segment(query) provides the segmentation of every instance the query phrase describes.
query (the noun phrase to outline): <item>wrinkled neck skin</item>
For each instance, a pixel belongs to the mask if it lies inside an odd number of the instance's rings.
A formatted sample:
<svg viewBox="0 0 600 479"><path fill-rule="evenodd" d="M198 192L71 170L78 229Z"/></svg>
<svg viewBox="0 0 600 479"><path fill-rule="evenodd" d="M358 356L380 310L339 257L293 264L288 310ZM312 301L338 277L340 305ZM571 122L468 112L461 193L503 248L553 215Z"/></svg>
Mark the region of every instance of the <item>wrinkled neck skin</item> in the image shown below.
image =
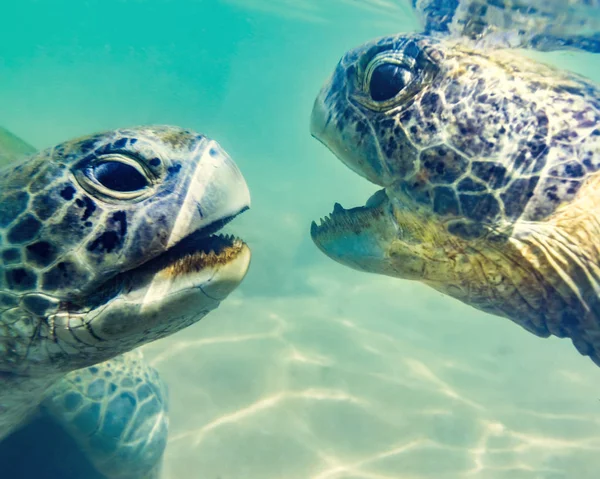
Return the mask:
<svg viewBox="0 0 600 479"><path fill-rule="evenodd" d="M69 303L56 302L55 312L41 318L21 306L0 312L0 323L4 326L2 336L14 338L11 342L4 340L0 345L0 370L23 376L36 377L58 374L99 363L143 345L174 333L198 321L215 308L237 284L236 276L230 287L224 286L224 291L214 291L206 286L217 273L221 274L229 268L237 275L239 269L246 267L238 265L248 261L244 258L231 265L217 265L200 273L206 277L202 282L197 276L192 279L168 269L160 271L136 271L135 276L123 274L110 283L110 287L103 291L98 291L97 306L82 307ZM38 294L30 294L26 296L31 301L37 298ZM21 304L28 299L21 297Z"/></svg>
<svg viewBox="0 0 600 479"><path fill-rule="evenodd" d="M590 177L572 202L559 208L544 223L532 224L521 222L517 224L511 238L511 245L525 264L534 265L539 283L544 285L547 292L538 308L545 316L545 325L549 333L559 337L570 337L580 353L591 357L600 366L600 249L598 245L600 234L600 174L596 173Z"/></svg>
<svg viewBox="0 0 600 479"><path fill-rule="evenodd" d="M517 222L515 226L488 228L482 238L467 240L448 234L446 225L428 210L417 210L418 206L388 189L388 196L376 207L357 209L346 215L346 223L337 216L337 226L319 236L318 245L323 252L338 262L361 271L420 281L439 291L485 312L508 318L539 337L570 337L579 351L596 361L600 354L600 340L589 337L589 329L600 330L600 326L590 328L590 323L600 324L600 305L598 301L600 270L600 251L592 239L600 236L600 220L597 207L592 207L596 199L587 189L600 190L597 178L583 188L578 200L562 209L546 223Z"/></svg>
<svg viewBox="0 0 600 479"><path fill-rule="evenodd" d="M0 329L3 339L0 344L0 440L32 415L48 389L62 376L70 371L102 362L147 343L174 333L198 321L216 307L238 285L249 264L249 250L243 249L237 258L225 264L217 264L194 275L183 275L175 268L164 268L157 273L153 268L136 270L135 275L125 273L110 283L110 289L97 292L101 305L84 309L56 301L56 311L48 316L37 316L22 305L0 312ZM20 298L20 304L34 305L37 294L29 294Z"/></svg>

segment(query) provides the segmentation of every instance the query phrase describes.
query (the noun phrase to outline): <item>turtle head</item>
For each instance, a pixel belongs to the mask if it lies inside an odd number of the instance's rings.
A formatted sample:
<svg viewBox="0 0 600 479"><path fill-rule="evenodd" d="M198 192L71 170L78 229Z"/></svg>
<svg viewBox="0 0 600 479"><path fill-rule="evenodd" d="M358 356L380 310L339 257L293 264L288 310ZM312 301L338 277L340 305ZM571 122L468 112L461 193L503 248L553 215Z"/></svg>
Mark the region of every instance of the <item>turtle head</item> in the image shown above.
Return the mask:
<svg viewBox="0 0 600 479"><path fill-rule="evenodd" d="M597 298L598 285L590 283L564 254L587 258L581 262L591 269L599 256L576 231L587 231L596 220L582 219L581 211L592 211L595 207L575 207L577 198L598 198L588 180L597 167L598 129L597 89L581 79L505 51L474 51L455 42L416 35L399 35L378 39L346 53L317 97L311 117L311 133L352 170L382 188L362 207L346 210L337 204L330 216L310 228L316 246L332 259L358 270L420 281L484 311L508 317L538 335L578 336L572 318L585 316L599 300L582 302L581 297ZM572 276L579 276L585 292L573 293Z"/></svg>
<svg viewBox="0 0 600 479"><path fill-rule="evenodd" d="M311 116L311 134L325 145L352 170L375 184L387 186L414 173L418 165L419 151L411 142L400 121L402 115L414 102L416 97L423 95L438 74L440 67L436 60L440 55L440 51L433 48L429 40L419 36L409 37L398 36L376 40L346 53L316 99Z"/></svg>
<svg viewBox="0 0 600 479"><path fill-rule="evenodd" d="M441 126L435 102L440 101L436 83L444 73L442 47L432 39L417 35L385 37L368 43L346 53L316 99L311 118L311 134L326 146L348 167L371 182L383 187L367 201L366 206L346 210L337 203L332 214L319 225L313 223L311 233L314 241L323 252L337 261L363 271L419 280L447 279L449 267L435 268L457 244L448 235L444 221L452 216L450 184L466 171L467 161L460 153L440 143L447 125ZM418 141L437 134L438 139L429 141L438 148L424 148Z"/></svg>
<svg viewBox="0 0 600 479"><path fill-rule="evenodd" d="M34 318L27 339L29 364L45 362L49 356L57 367L69 369L98 362L177 331L197 321L217 306L243 280L249 265L250 254L246 245L238 238L213 234L250 206L249 190L237 166L216 142L191 131L169 126L157 126L117 130L67 142L34 155L24 162L0 172L0 223L4 239L2 246L3 270L2 285L3 321L11 312L10 306L21 306L13 312Z"/></svg>

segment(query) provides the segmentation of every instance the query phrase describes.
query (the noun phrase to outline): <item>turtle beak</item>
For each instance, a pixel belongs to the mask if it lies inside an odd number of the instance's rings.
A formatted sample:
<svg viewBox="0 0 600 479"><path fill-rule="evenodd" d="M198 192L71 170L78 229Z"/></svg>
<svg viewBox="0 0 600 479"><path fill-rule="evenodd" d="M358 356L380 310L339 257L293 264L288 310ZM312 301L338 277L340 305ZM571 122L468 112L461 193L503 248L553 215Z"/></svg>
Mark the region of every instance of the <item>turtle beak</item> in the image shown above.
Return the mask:
<svg viewBox="0 0 600 479"><path fill-rule="evenodd" d="M216 141L204 140L208 142L198 147L201 157L198 161L184 200L168 242L168 247L172 246L192 232L213 224L225 218L231 218L250 208L251 201L249 189L241 172L235 163Z"/></svg>
<svg viewBox="0 0 600 479"><path fill-rule="evenodd" d="M339 79L346 76L342 67L338 65L335 73L322 89L314 102L310 122L310 131L312 136L323 144L351 170L375 184L384 186L390 182L387 173L380 156L377 141L365 116L359 109L352 107L348 99L347 84Z"/></svg>

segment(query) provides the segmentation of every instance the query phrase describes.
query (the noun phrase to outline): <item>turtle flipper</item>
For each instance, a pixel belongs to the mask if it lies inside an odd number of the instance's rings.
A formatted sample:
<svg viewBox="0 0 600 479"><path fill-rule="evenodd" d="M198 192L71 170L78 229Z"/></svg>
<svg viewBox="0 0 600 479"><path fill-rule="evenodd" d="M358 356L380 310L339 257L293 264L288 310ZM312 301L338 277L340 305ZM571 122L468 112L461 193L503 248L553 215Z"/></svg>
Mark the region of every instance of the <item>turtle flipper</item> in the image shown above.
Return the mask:
<svg viewBox="0 0 600 479"><path fill-rule="evenodd" d="M0 168L26 156L32 154L37 150L34 147L4 128L0 126Z"/></svg>
<svg viewBox="0 0 600 479"><path fill-rule="evenodd" d="M167 391L157 372L144 361L141 352L135 350L98 365L71 372L51 389L41 408L42 414L50 416L75 440L81 450L98 472L108 479L157 479L160 474L163 453L166 445L168 424L167 411Z"/></svg>
<svg viewBox="0 0 600 479"><path fill-rule="evenodd" d="M543 51L549 51L569 49L600 53L600 20L597 14L598 3L581 0L566 2L562 0L409 0L421 19L425 33L467 38L487 47L528 48Z"/></svg>

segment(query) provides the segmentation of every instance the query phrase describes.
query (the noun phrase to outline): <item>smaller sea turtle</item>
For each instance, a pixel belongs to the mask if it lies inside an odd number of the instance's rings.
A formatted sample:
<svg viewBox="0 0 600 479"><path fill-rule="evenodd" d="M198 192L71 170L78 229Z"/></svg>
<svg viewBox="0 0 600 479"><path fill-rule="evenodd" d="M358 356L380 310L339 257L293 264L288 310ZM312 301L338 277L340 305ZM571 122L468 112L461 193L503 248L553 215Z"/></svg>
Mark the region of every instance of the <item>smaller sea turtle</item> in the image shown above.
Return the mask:
<svg viewBox="0 0 600 479"><path fill-rule="evenodd" d="M167 438L166 391L157 374L134 348L179 331L199 320L216 307L240 284L248 269L251 252L238 238L213 234L251 204L248 188L237 166L215 141L180 127L152 126L116 130L73 140L35 154L0 169L0 386L0 440L35 418L45 417L68 433L98 472L108 479L147 479L160 477L160 465ZM0 164L34 150L4 130L0 134Z"/></svg>
<svg viewBox="0 0 600 479"><path fill-rule="evenodd" d="M492 39L520 38L519 46L552 45L533 41L539 33L554 38L554 46L562 48L557 27L551 36L543 27L543 22L527 24L531 29L510 35L511 15L518 11L505 8L505 28L495 28L490 16L470 14L456 22L457 5L487 5L489 11L510 2L446 1L416 1L426 21L426 34L401 34L377 39L346 53L316 100L311 119L311 133L358 174L383 187L362 207L346 210L337 203L332 214L319 225L312 223L311 236L320 249L334 260L360 270L420 281L481 310L507 317L538 336L570 337L577 349L600 365L600 89L588 79L532 61L495 43ZM481 25L472 36L455 25ZM571 47L581 47L587 37L581 37ZM449 35L457 31L466 35Z"/></svg>

